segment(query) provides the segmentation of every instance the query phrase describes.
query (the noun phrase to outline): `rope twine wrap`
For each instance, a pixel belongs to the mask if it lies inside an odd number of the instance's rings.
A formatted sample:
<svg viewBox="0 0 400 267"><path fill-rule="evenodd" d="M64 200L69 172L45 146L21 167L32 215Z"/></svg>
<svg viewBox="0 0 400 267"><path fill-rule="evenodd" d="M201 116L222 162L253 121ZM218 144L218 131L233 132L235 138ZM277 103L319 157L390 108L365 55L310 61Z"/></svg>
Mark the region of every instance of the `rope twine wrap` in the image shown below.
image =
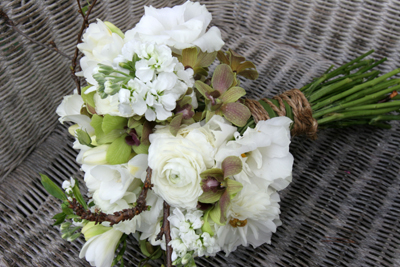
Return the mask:
<svg viewBox="0 0 400 267"><path fill-rule="evenodd" d="M318 125L317 121L313 118L312 114L312 110L310 105L308 101L304 95L300 90L296 89L292 89L272 98L278 101L279 107L266 98L261 99L265 102L274 110L278 116L286 116L286 109L284 104L284 100L292 109L294 119L294 123L291 132L291 136L305 135L314 141L317 137L317 131ZM268 113L260 103L256 100L246 99L245 104L250 110L256 124L261 120L266 120L271 118Z"/></svg>

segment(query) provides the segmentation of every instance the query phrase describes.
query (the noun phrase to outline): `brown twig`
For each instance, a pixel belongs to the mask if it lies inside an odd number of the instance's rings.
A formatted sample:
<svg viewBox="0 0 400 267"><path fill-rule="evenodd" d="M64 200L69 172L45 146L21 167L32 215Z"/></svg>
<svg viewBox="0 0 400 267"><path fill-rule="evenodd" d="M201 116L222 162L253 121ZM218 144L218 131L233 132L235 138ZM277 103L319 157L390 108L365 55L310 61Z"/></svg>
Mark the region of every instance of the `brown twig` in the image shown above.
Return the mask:
<svg viewBox="0 0 400 267"><path fill-rule="evenodd" d="M165 238L166 246L166 259L165 264L166 262L166 267L171 267L172 265L172 255L173 249L171 245L169 245L170 241L171 241L170 228L170 223L168 219L170 212L170 207L167 202L164 201L163 211L164 215L163 222L163 230Z"/></svg>
<svg viewBox="0 0 400 267"><path fill-rule="evenodd" d="M18 33L27 39L31 42L36 44L49 50L54 51L62 56L71 60L71 57L66 54L58 49L55 44L54 41L50 41L50 45L47 45L37 41L32 38L28 35L21 31L16 25L8 16L1 7L0 9L0 16L3 17L7 25L11 27L14 31Z"/></svg>
<svg viewBox="0 0 400 267"><path fill-rule="evenodd" d="M80 7L81 7L79 0L77 0L79 8L80 8L79 10L83 17L83 22L80 31L78 35L77 44L82 43L82 37L84 30L88 27L89 21L88 23L90 12L91 14L92 9L96 3L98 1L96 0L92 2L84 17L82 11ZM77 60L79 54L79 50L77 46L76 45L74 56L72 59L72 65L71 69L72 77L74 81L77 88L78 94L81 94L81 88L79 78L76 76Z"/></svg>
<svg viewBox="0 0 400 267"><path fill-rule="evenodd" d="M156 239L154 240L161 240L163 235L165 236L166 248L166 265L167 267L171 267L172 265L172 261L171 257L172 257L173 248L172 247L168 245L171 240L170 229L170 223L168 219L168 218L170 214L170 207L168 203L164 201L163 212L163 223L159 233L158 232Z"/></svg>
<svg viewBox="0 0 400 267"><path fill-rule="evenodd" d="M152 187L151 180L152 171L149 167L147 170L147 175L141 192L136 202L136 206L130 209L125 209L121 211L111 214L101 213L103 212L94 213L89 210L85 210L74 198L72 201L69 201L71 210L72 208L75 213L83 219L96 222L96 224L101 223L106 221L110 223L111 226L120 222L132 219L134 217L147 209L146 200L148 190Z"/></svg>

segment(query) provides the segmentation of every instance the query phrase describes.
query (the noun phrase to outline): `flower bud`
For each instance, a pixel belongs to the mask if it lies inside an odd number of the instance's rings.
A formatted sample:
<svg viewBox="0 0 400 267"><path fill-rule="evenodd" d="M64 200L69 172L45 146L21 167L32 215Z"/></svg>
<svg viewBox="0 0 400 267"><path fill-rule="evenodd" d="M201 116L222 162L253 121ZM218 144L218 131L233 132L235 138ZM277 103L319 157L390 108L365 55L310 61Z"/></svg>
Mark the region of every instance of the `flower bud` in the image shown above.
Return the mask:
<svg viewBox="0 0 400 267"><path fill-rule="evenodd" d="M87 150L83 155L82 162L83 164L94 165L102 165L107 164L106 155L107 155L107 151L110 145L103 145Z"/></svg>
<svg viewBox="0 0 400 267"><path fill-rule="evenodd" d="M100 224L97 224L96 226L95 222L88 222L82 229L82 231L81 231L84 236L86 241L93 237L97 235L103 234L103 233L108 231L109 230L113 228L111 227L107 227Z"/></svg>
<svg viewBox="0 0 400 267"><path fill-rule="evenodd" d="M124 38L124 34L123 33L120 29L110 22L106 21L104 21L104 23L110 31L117 34L122 38Z"/></svg>

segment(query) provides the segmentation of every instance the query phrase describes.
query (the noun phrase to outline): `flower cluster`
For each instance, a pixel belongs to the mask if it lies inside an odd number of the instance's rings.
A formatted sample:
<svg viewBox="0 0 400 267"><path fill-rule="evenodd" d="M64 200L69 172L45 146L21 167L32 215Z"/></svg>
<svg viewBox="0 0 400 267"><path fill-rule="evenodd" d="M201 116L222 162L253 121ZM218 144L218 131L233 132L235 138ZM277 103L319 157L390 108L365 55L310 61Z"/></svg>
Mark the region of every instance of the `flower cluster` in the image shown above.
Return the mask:
<svg viewBox="0 0 400 267"><path fill-rule="evenodd" d="M256 247L268 242L279 224L279 192L290 183L293 158L289 151L291 120L285 116L259 122L253 127L245 126L251 114L240 98L246 93L239 85L238 75L255 79L255 66L233 51L219 52L224 43L219 28L213 27L206 31L212 16L203 5L189 1L182 5L163 9L147 7L144 15L136 27L124 33L110 23L99 20L90 25L83 36L83 42L77 46L84 55L81 60L82 74L88 84L80 94L67 95L57 110L61 122L70 121L75 123L68 131L77 138L73 146L80 151L76 159L81 165L90 201L85 203L74 180L62 184L68 195L63 211L80 204L80 210L85 209L92 214L114 214L136 208L146 184L147 168L151 168L151 189L146 188L146 209L118 223L105 220L99 224L73 217L87 240L80 254L95 266L111 266L117 246L128 235L133 234L142 242L148 242L141 247L145 255L152 257L157 254L149 247L158 245L164 250L171 246L173 264L193 266L195 257L213 256L221 250L228 254L240 245ZM170 223L171 242L166 241L162 226L167 219ZM221 63L216 67L212 77L208 78L208 68L217 56ZM169 217L162 211L165 203L171 208Z"/></svg>

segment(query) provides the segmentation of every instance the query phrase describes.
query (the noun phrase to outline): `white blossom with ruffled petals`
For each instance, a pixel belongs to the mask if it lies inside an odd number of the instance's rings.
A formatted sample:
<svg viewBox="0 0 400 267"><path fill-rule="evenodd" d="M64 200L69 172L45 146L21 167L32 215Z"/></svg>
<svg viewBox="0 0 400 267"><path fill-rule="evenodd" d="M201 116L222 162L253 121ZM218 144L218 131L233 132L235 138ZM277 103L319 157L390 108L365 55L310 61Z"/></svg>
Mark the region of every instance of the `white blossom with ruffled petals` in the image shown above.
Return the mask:
<svg viewBox="0 0 400 267"><path fill-rule="evenodd" d="M151 6L145 8L145 14L135 28L126 32L126 39L129 40L137 38L146 42L154 42L158 44L165 44L173 48L177 51L190 47L197 46L203 51L209 53L220 50L224 44L222 39L220 30L214 26L207 31L207 28L212 18L211 14L203 4L187 1L186 3L169 8L169 7L158 9Z"/></svg>
<svg viewBox="0 0 400 267"><path fill-rule="evenodd" d="M214 223L217 243L228 254L236 249L240 245L246 246L251 245L257 247L265 243L270 243L271 237L276 230L277 226L281 225L279 218L280 211L279 206L280 199L278 193L273 188L264 189L262 186L254 184L244 184L243 188L232 200L227 212L227 218L228 222L223 226Z"/></svg>

